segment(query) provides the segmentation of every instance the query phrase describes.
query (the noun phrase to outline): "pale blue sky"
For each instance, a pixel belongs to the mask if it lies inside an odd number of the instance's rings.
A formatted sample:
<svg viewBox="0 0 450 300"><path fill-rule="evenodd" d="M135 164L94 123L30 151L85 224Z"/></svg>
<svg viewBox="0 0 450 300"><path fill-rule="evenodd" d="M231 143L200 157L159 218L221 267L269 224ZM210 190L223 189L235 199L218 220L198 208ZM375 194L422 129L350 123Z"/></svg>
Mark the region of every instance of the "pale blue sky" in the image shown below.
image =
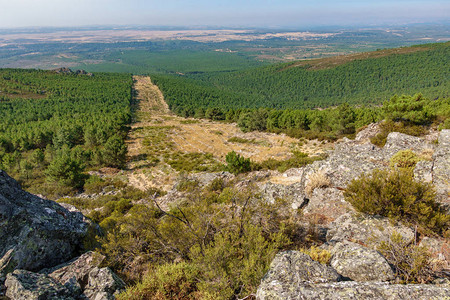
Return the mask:
<svg viewBox="0 0 450 300"><path fill-rule="evenodd" d="M222 26L250 26L267 27L321 25L357 25L362 24L369 25L414 23L450 20L450 0L359 0L343 0L339 1L325 0L239 0L225 0L221 1L207 0L184 1L180 0L64 0L0 0L0 28L35 26L123 25L176 25L186 26L199 25Z"/></svg>

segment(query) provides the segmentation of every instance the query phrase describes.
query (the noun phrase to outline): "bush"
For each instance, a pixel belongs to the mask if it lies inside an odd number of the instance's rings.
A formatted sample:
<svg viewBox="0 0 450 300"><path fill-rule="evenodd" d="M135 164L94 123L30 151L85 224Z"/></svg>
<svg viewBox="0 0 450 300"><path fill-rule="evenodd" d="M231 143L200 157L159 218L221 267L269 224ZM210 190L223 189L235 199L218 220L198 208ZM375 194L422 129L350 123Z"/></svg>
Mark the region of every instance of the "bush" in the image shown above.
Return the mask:
<svg viewBox="0 0 450 300"><path fill-rule="evenodd" d="M250 171L251 169L251 163L249 158L244 158L246 157L241 156L234 151L230 152L226 155L227 168L228 171L234 174L244 173Z"/></svg>
<svg viewBox="0 0 450 300"><path fill-rule="evenodd" d="M397 221L402 221L412 225L417 225L423 233L428 233L432 232L443 235L450 225L450 215L446 213L439 203L435 201L435 192L433 186L429 183L423 183L415 181L411 173L399 170L374 170L371 174L362 176L361 178L352 180L344 194L345 199L353 205L357 211L369 214L385 216Z"/></svg>
<svg viewBox="0 0 450 300"><path fill-rule="evenodd" d="M84 168L79 161L73 160L70 156L70 150L64 148L58 152L58 154L54 160L50 164L45 172L47 180L51 182L57 182L63 186L72 187L78 188L83 186L84 182L86 176L82 173Z"/></svg>
<svg viewBox="0 0 450 300"><path fill-rule="evenodd" d="M105 187L110 185L112 183L100 177L95 175L91 175L85 182L84 185L84 189L85 193L91 194L98 193L102 192Z"/></svg>
<svg viewBox="0 0 450 300"><path fill-rule="evenodd" d="M383 255L394 268L396 272L396 276L404 283L429 283L433 277L433 269L430 258L430 253L426 247L415 245L413 242L405 240L400 234L394 232L389 238L388 241L382 241L378 247L378 251Z"/></svg>
<svg viewBox="0 0 450 300"><path fill-rule="evenodd" d="M327 250L318 248L319 247L312 246L312 247L308 249L304 248L300 249L300 251L310 256L313 260L317 261L322 264L328 264L331 259L331 252Z"/></svg>
<svg viewBox="0 0 450 300"><path fill-rule="evenodd" d="M118 299L137 300L141 300L152 299L156 300L173 299L195 299L206 298L201 296L197 286L200 274L200 270L194 265L184 262L177 264L166 264L160 266L148 273L143 280L135 286L128 289L123 293L119 295Z"/></svg>
<svg viewBox="0 0 450 300"><path fill-rule="evenodd" d="M393 155L390 160L390 164L391 168L397 168L401 170L408 171L412 172L414 169L417 163L422 160L419 156L412 151L408 149L409 150L402 150Z"/></svg>
<svg viewBox="0 0 450 300"><path fill-rule="evenodd" d="M429 123L434 119L435 115L430 111L426 105L426 103L429 101L423 98L422 94L417 94L413 96L408 96L402 95L400 98L396 95L387 101L383 104L383 109L384 115L387 120L400 121L416 124L425 124Z"/></svg>

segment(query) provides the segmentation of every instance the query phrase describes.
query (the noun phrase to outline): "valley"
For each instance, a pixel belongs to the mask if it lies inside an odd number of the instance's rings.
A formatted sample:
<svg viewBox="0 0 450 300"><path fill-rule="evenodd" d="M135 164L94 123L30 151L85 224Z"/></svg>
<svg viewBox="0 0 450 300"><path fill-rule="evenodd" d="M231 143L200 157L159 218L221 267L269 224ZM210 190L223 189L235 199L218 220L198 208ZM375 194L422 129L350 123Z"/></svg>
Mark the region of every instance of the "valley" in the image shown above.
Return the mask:
<svg viewBox="0 0 450 300"><path fill-rule="evenodd" d="M128 167L130 171L128 178L131 185L143 190L149 187L158 188L165 190L171 189L178 175L178 170L174 169L169 165L174 163L176 156L187 154L186 159L198 157L197 164L205 163L205 171L216 171L220 169L220 165L225 163L225 157L229 152L233 151L256 162L261 162L269 159L284 160L292 157L294 151L300 151L312 156L323 155L327 150L331 149L333 144L323 141L292 138L283 134L279 135L274 133L256 132L243 133L236 124L201 119L187 118L180 117L170 112L161 92L151 81L150 77L140 76L134 76L134 92L136 96L135 115L127 141L129 160Z"/></svg>

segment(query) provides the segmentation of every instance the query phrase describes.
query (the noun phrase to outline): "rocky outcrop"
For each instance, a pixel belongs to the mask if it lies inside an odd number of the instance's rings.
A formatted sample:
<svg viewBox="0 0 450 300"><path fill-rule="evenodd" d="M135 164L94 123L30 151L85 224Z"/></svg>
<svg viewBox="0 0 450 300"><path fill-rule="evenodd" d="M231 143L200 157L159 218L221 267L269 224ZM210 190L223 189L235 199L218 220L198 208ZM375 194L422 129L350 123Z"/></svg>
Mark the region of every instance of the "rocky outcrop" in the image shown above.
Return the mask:
<svg viewBox="0 0 450 300"><path fill-rule="evenodd" d="M95 268L89 272L88 278L88 282L83 293L88 299L97 300L101 299L110 300L115 299L115 296L119 294L125 287L125 283L116 275L108 268Z"/></svg>
<svg viewBox="0 0 450 300"><path fill-rule="evenodd" d="M74 259L83 249L83 242L91 223L79 212L72 209L68 210L55 202L39 198L22 190L17 182L0 169L0 299L4 292L11 299L17 300L25 299L93 299L98 300L114 299L116 294L125 288L125 283L109 269L99 267L104 257L99 254L91 252L86 253Z"/></svg>
<svg viewBox="0 0 450 300"><path fill-rule="evenodd" d="M329 154L327 159L318 161L301 169L289 170L281 178L290 184L268 184L260 185L263 194L269 201L280 195L285 195L293 201L293 208L301 209L305 215L326 215L329 222L321 224L326 231L326 244L322 247L332 252L330 266L319 267L317 262L312 263L304 258L299 259L295 252L285 252L278 254L257 291L257 299L445 299L450 298L450 290L445 269L450 259L450 245L447 240L435 237L416 237L413 229L399 223L395 224L386 218L356 213L345 201L342 192L351 180L376 169L389 168L391 157L399 151L410 149L420 156L428 156L432 159L420 161L415 167L414 174L417 179L433 183L436 187L438 196L437 200L450 207L449 193L450 163L450 130L442 130L438 135L434 133L433 137L418 138L399 133L390 133L383 148L375 147L367 139L376 134L379 128L375 125L361 132L355 140L343 139ZM441 273L442 278L436 279L436 285L400 285L391 283L395 280L393 270L384 257L374 249L383 241L387 241L394 232L398 233L406 240L419 242L430 250L434 260L445 268ZM318 184L311 190L311 174L324 173L329 183L324 187ZM322 282L314 277L322 268L341 275L332 281L329 277ZM433 142L439 134L438 143ZM313 192L306 193L307 188Z"/></svg>
<svg viewBox="0 0 450 300"><path fill-rule="evenodd" d="M34 300L49 299L53 300L64 299L66 300L75 299L72 294L71 291L50 277L44 274L39 274L24 270L15 270L14 272L8 274L5 284L7 288L6 295L8 298L16 300Z"/></svg>
<svg viewBox="0 0 450 300"><path fill-rule="evenodd" d="M256 295L261 299L288 299L292 287L306 284L317 283L335 282L340 280L340 275L332 268L314 261L306 254L296 251L286 251L277 254L270 266L269 272L264 277Z"/></svg>
<svg viewBox="0 0 450 300"><path fill-rule="evenodd" d="M365 245L372 246L378 244L382 241L388 241L389 236L395 232L400 234L405 240L414 240L414 231L408 227L400 225L401 224L394 225L386 218L366 215L364 214L358 214L348 213L341 216L330 224L328 229L326 238L328 243L334 244L340 242L349 241Z"/></svg>
<svg viewBox="0 0 450 300"><path fill-rule="evenodd" d="M439 136L438 143L437 147L433 155L433 168L430 176L433 180L433 183L436 187L438 195L440 202L449 207L450 211L450 129L442 130Z"/></svg>
<svg viewBox="0 0 450 300"><path fill-rule="evenodd" d="M43 199L23 191L15 180L8 176L4 171L0 170L0 258L12 250L8 261L9 269L23 269L33 271L39 270L45 267L51 267L69 260L78 255L83 248L83 241L88 229L88 222L81 213L73 213L53 201Z"/></svg>
<svg viewBox="0 0 450 300"><path fill-rule="evenodd" d="M339 274L354 281L387 281L395 279L394 273L386 259L378 252L359 245L354 243L344 242L346 243L337 243L331 252L332 256L330 264Z"/></svg>
<svg viewBox="0 0 450 300"><path fill-rule="evenodd" d="M342 277L332 268L321 264L312 260L308 255L293 251L288 251L277 254L268 271L257 290L256 298L260 300L315 299L334 299L338 300L347 299L406 299L410 300L421 299L447 299L450 295L450 288L433 285L410 285L392 284L388 282L375 282L341 281ZM337 252L342 254L352 252L351 248L344 247L340 249L336 249ZM378 271L374 265L374 271ZM373 271L367 268L367 271ZM384 268L381 263L380 267Z"/></svg>
<svg viewBox="0 0 450 300"><path fill-rule="evenodd" d="M397 299L413 300L446 299L450 298L450 289L431 285L407 285L393 284L378 282L339 282L335 283L330 283L297 285L291 285L282 293L272 290L268 290L272 287L266 285L259 288L257 294L257 299L262 300L291 300L298 299L307 300L311 299L344 300L363 300L370 299L374 300Z"/></svg>

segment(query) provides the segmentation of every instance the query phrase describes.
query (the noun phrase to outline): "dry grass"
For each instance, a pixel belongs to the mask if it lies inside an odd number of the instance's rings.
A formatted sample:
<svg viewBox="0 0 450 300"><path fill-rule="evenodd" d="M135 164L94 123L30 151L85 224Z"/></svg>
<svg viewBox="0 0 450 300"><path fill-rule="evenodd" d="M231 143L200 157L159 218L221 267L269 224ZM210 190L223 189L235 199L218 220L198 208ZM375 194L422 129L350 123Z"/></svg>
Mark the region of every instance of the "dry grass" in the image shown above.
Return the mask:
<svg viewBox="0 0 450 300"><path fill-rule="evenodd" d="M331 183L328 177L325 172L326 171L320 170L314 173L310 174L306 183L305 188L305 193L309 196L311 196L313 192L316 188L323 188L327 187L331 185Z"/></svg>
<svg viewBox="0 0 450 300"><path fill-rule="evenodd" d="M128 165L129 173L128 178L131 185L141 189L157 187L167 190L171 188L178 174L188 162L184 163L179 159L187 157L206 158L203 164L211 171L217 169L217 164L213 162L224 163L226 154L233 151L256 162L261 162L269 159L284 160L292 157L292 152L296 150L310 154L321 154L333 144L314 144L314 140L301 142L297 139L283 135L261 132L242 133L236 124L224 123L180 117L171 114L161 92L157 86L153 85L149 77L135 76L135 87L137 102L135 106L135 114L131 130L127 141L130 159Z"/></svg>

